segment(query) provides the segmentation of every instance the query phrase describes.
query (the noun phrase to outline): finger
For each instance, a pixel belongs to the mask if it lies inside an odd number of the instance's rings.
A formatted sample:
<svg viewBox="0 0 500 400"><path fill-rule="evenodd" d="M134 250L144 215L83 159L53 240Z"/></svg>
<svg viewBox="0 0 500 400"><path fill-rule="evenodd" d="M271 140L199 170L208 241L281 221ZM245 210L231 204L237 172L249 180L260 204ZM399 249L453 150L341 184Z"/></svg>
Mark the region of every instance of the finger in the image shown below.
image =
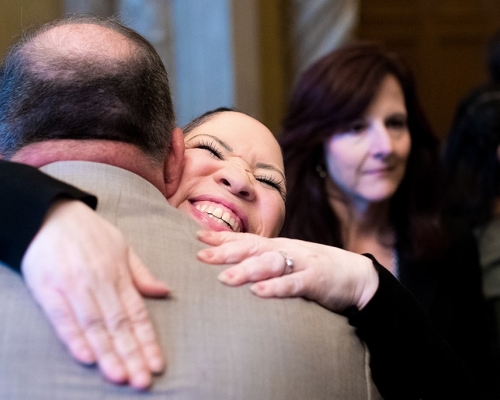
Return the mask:
<svg viewBox="0 0 500 400"><path fill-rule="evenodd" d="M232 241L239 240L247 235L244 233L240 233L224 231L217 232L215 231L208 231L197 231L197 238L204 243L214 246L220 245L220 244Z"/></svg>
<svg viewBox="0 0 500 400"><path fill-rule="evenodd" d="M105 327L111 338L114 350L120 359L127 372L129 384L134 387L142 389L147 388L151 383L151 373L144 357L139 342L134 333L133 324L129 317L127 307L131 304L123 304L121 293L125 293L125 298L130 298L131 293L135 293L139 299L139 304L143 304L131 280L121 277L116 286L112 286L98 287L93 293L104 320Z"/></svg>
<svg viewBox="0 0 500 400"><path fill-rule="evenodd" d="M307 272L303 271L301 272L295 273L272 279L256 283L250 286L250 290L256 295L260 297L267 297L265 298L274 297L280 298L291 297L301 297L306 295L304 280Z"/></svg>
<svg viewBox="0 0 500 400"><path fill-rule="evenodd" d="M132 279L135 286L140 293L145 296L156 297L166 297L170 291L168 287L162 282L154 278L147 267L142 262L132 249L130 247L129 254L130 271L132 275Z"/></svg>
<svg viewBox="0 0 500 400"><path fill-rule="evenodd" d="M129 285L121 290L122 302L128 314L128 317L131 322L133 333L139 344L139 348L145 360L150 371L155 373L159 373L163 371L165 367L165 360L162 354L153 326L151 322L143 299L133 287Z"/></svg>
<svg viewBox="0 0 500 400"><path fill-rule="evenodd" d="M246 238L246 240L241 240L226 242L215 247L200 250L197 254L197 257L200 261L211 264L233 264L238 263L252 256L261 254L271 249L269 247L269 241L263 241L257 236L251 235Z"/></svg>
<svg viewBox="0 0 500 400"><path fill-rule="evenodd" d="M79 325L68 302L64 296L57 291L46 288L35 294L35 298L45 313L58 336L67 347L71 354L79 361L86 364L96 363L96 358L93 353L91 347L87 341L84 334Z"/></svg>
<svg viewBox="0 0 500 400"><path fill-rule="evenodd" d="M266 252L258 256L252 257L245 260L233 267L228 268L219 274L218 279L222 282L230 286L235 286L250 282L256 282L283 275L284 269L285 269L284 258L279 252L273 251L271 252Z"/></svg>
<svg viewBox="0 0 500 400"><path fill-rule="evenodd" d="M122 383L127 381L128 375L127 371L115 349L113 342L108 332L107 325L103 316L93 296L84 289L76 288L72 293L70 300L71 307L73 308L76 319L88 342L91 347L100 368L106 378L115 383Z"/></svg>

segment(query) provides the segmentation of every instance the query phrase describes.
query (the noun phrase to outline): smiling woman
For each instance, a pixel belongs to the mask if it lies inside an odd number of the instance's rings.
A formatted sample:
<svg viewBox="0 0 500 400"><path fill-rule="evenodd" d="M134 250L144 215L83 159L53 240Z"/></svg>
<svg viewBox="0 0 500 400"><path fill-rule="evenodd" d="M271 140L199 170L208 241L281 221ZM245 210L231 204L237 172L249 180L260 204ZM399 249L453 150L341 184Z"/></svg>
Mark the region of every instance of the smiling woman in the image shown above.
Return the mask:
<svg viewBox="0 0 500 400"><path fill-rule="evenodd" d="M208 112L197 118L184 128L186 150L181 183L176 193L168 199L169 203L197 221L205 228L217 231L228 230L253 233L267 237L277 236L283 223L285 213L284 198L286 194L283 161L279 145L273 135L263 124L246 114L229 109L222 108Z"/></svg>

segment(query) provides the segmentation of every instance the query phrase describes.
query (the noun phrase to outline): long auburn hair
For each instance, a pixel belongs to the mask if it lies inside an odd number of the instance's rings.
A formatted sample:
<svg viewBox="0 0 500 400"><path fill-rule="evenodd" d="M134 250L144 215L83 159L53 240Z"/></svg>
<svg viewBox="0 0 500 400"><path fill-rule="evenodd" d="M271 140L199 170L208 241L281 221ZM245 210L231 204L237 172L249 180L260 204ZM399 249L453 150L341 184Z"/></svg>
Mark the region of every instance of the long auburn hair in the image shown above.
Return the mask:
<svg viewBox="0 0 500 400"><path fill-rule="evenodd" d="M288 189L286 204L287 213L281 236L296 238L339 247L343 247L340 222L329 204L324 177L324 143L329 138L363 115L374 98L382 82L387 75L393 75L401 85L408 114L408 123L412 144L404 178L390 202L390 221L395 230L398 250L412 259L422 259L434 254L444 243L443 229L439 215L439 159L438 142L431 130L418 101L412 74L399 58L375 43L356 43L338 49L328 54L312 65L302 76L293 92L280 139L283 152Z"/></svg>

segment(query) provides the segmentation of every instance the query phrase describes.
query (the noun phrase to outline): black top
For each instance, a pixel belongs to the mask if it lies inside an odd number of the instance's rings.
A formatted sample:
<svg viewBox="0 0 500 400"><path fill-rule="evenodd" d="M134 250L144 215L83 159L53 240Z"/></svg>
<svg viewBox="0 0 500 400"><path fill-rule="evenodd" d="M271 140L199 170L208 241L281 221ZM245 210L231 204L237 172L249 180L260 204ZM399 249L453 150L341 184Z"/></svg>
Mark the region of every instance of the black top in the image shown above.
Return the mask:
<svg viewBox="0 0 500 400"><path fill-rule="evenodd" d="M94 209L98 206L96 197L83 192L58 180L52 178L34 168L21 164L0 160L0 184L2 188L0 198L0 260L15 269L19 270L22 258L26 250L42 223L46 213L54 201L64 198L81 200Z"/></svg>
<svg viewBox="0 0 500 400"><path fill-rule="evenodd" d="M358 334L366 343L370 351L373 379L385 399L426 399L461 398L476 399L492 397L492 365L488 347L492 338L488 323L487 313L481 291L481 282L475 243L472 237L465 237L454 242L444 257L430 262L413 263L401 258L399 265L401 283L371 256L378 271L380 280L379 288L373 298L361 312L351 310L348 314L350 323L357 328Z"/></svg>

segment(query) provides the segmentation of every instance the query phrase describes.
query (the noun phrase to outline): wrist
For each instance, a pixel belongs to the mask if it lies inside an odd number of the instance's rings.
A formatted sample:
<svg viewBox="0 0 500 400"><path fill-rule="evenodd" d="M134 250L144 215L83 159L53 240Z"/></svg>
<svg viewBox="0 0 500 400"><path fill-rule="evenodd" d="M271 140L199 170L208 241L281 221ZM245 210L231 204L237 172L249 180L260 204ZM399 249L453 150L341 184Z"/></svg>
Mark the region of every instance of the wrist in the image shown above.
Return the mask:
<svg viewBox="0 0 500 400"><path fill-rule="evenodd" d="M364 256L362 261L361 259L361 268L362 274L360 280L360 288L358 300L356 304L355 304L358 310L361 310L368 304L375 294L379 286L379 278L378 273L376 269L373 264L372 260Z"/></svg>

